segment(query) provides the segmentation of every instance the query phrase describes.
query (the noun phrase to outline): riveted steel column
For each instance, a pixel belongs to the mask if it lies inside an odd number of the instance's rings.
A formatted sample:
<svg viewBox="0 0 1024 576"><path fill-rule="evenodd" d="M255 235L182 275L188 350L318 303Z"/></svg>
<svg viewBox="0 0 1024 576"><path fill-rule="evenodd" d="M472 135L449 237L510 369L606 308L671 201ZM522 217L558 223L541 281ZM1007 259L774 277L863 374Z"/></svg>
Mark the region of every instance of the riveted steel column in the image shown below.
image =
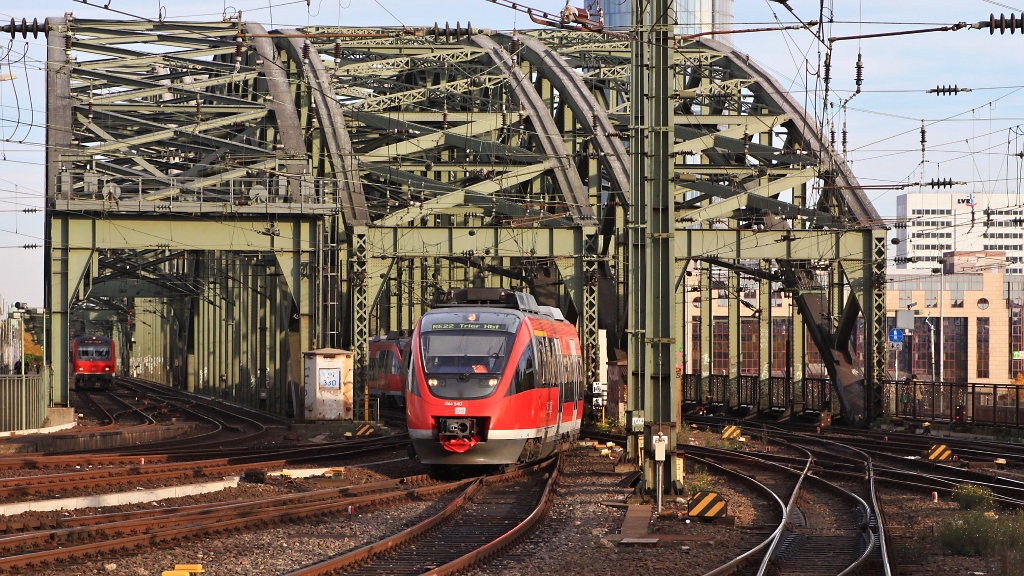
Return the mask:
<svg viewBox="0 0 1024 576"><path fill-rule="evenodd" d="M888 352L886 343L887 339L886 296L886 230L872 230L871 269L871 287L865 290L863 310L869 311L871 324L865 328L864 359L869 377L866 388L874 395L883 395L870 405L882 408L868 411L869 418L879 418L887 408L882 387L886 379Z"/></svg>
<svg viewBox="0 0 1024 576"><path fill-rule="evenodd" d="M768 391L772 365L772 352L774 343L772 326L773 320L771 302L771 282L766 279L761 279L759 285L759 343L760 369L758 387L759 392L758 396L757 413L764 411L769 405ZM762 261L763 270L768 270L768 261Z"/></svg>
<svg viewBox="0 0 1024 576"><path fill-rule="evenodd" d="M67 64L69 53L65 41L72 39L65 18L47 18L46 23L47 45L46 84L47 88L46 173L46 198L44 279L46 286L44 290L44 307L50 315L46 337L44 362L49 368L50 401L54 404L67 406L69 397L69 373L68 358L70 344L69 321L69 304L78 284L75 278L81 278L83 262L74 261L70 248L69 219L53 217L51 211L58 193L70 194L71 190L62 190L63 179L61 157L71 145L72 125L71 71Z"/></svg>
<svg viewBox="0 0 1024 576"><path fill-rule="evenodd" d="M714 304L712 286L713 275L712 266L706 262L701 262L698 271L701 301L700 312L700 345L701 357L700 361L701 371L700 377L701 381L700 390L704 401L702 405L707 405L711 389L711 378L714 368L713 358L714 330Z"/></svg>
<svg viewBox="0 0 1024 576"><path fill-rule="evenodd" d="M662 433L668 436L668 446L675 446L679 407L673 365L676 326L674 320L674 201L670 178L670 163L673 139L673 114L669 96L673 92L670 42L674 13L668 0L638 1L634 2L634 15L640 37L633 45L631 128L631 151L633 203L630 212L630 332L631 340L629 357L631 381L630 408L643 410L648 424L646 435ZM665 463L662 486L668 488L677 478L675 455L670 452ZM648 487L656 487L656 480L651 459L644 458L644 476ZM638 447L630 443L631 456L637 456Z"/></svg>
<svg viewBox="0 0 1024 576"><path fill-rule="evenodd" d="M367 295L368 282L367 243L367 229L363 227L356 227L351 236L351 251L349 285L352 301L352 349L354 356L354 387L359 395L363 389L366 375L366 364L368 356L368 342L370 335L370 310Z"/></svg>
<svg viewBox="0 0 1024 576"><path fill-rule="evenodd" d="M585 386L589 387L590 383L597 380L597 376L599 372L599 353L600 349L598 315L598 258L588 249L583 261L583 299L580 319L584 360L586 377ZM596 234L592 242L596 243Z"/></svg>
<svg viewBox="0 0 1024 576"><path fill-rule="evenodd" d="M807 338L805 323L803 317L799 312L796 304L793 300L792 292L790 294L790 316L792 321L790 367L790 377L792 382L793 398L791 405L794 415L802 413L806 407L806 397L804 384L806 355L805 351Z"/></svg>
<svg viewBox="0 0 1024 576"><path fill-rule="evenodd" d="M728 331L729 377L725 401L725 407L727 411L735 406L739 396L740 356L740 340L742 331L740 309L740 300L742 296L740 289L739 274L732 270L728 270L727 284L728 302Z"/></svg>

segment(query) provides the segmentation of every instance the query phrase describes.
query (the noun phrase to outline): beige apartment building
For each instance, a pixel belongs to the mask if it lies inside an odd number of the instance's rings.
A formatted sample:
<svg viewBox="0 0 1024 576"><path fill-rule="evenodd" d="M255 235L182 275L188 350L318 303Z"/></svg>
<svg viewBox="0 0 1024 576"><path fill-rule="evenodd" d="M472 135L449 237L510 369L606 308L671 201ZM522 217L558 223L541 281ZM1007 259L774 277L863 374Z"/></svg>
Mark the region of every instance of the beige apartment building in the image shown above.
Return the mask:
<svg viewBox="0 0 1024 576"><path fill-rule="evenodd" d="M896 327L896 311L912 311L912 328L906 331L899 351L891 350L888 363L890 378L902 380L913 374L920 380L993 384L1024 383L1024 276L1006 274L1006 254L1000 251L975 251L971 252L947 252L929 269L891 270L888 276L887 306L890 329ZM785 377L798 374L813 378L825 377L826 373L815 346L804 333L804 346L794 346L794 310L788 297L780 292L773 292L770 299L771 337L770 358L761 358L757 311L759 304L757 280L743 280L736 295L724 289L714 290L712 298L711 350L706 351L712 374L760 375L765 363L772 376ZM681 373L701 374L701 303L699 294L690 289L697 281L696 277L686 279L686 365L679 367ZM732 326L728 318L729 301L737 298L746 301L739 311L738 326ZM863 324L862 320L851 351L859 356L863 349ZM729 353L729 336L736 329L739 333L738 358ZM802 364L803 369L794 371L793 364Z"/></svg>

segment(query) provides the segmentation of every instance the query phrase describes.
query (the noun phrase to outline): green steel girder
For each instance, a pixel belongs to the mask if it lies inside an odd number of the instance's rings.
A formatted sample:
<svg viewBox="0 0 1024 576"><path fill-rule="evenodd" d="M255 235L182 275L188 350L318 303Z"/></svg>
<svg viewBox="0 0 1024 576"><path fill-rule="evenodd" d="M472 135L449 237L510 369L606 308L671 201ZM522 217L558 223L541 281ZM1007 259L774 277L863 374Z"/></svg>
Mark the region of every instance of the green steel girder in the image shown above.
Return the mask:
<svg viewBox="0 0 1024 576"><path fill-rule="evenodd" d="M364 225L370 220L352 148L341 107L337 100L331 96L331 80L322 61L315 52L315 47L309 46L314 53L309 57L304 57L302 43L296 30L283 30L278 43L293 62L301 63L301 74L311 99L310 105L316 107L316 117L319 121L321 137L326 144L326 152L329 159L329 166L324 166L317 176L337 183L340 189L338 193L340 206L348 225Z"/></svg>
<svg viewBox="0 0 1024 576"><path fill-rule="evenodd" d="M144 216L109 215L104 218L50 210L47 215L48 232L47 243L51 264L47 284L53 329L49 330L47 344L54 379L51 384L55 403L67 404L69 377L66 363L52 361L56 358L67 358L71 323L86 310L79 303L87 299L120 310L132 310L134 298L163 297L195 299L195 285L184 277L178 291L169 292L173 285L153 283L153 278L107 279L101 274L99 254L116 254L113 259L105 258L102 266L123 277L126 267L117 263L131 259L138 273L169 264L159 251L172 247L184 247L197 253L223 253L268 254L276 258L285 282L279 284L284 293L283 299L294 300L302 323L298 343L305 350L311 345L311 328L308 324L312 315L310 261L316 242L316 220L250 219L242 221L237 217L219 221L183 216L166 216L158 220ZM208 290L207 296L198 298L203 307L225 296ZM214 355L222 368L233 365L219 352ZM53 295L67 295L60 301ZM237 290L252 290L238 285Z"/></svg>
<svg viewBox="0 0 1024 576"><path fill-rule="evenodd" d="M866 256L863 246L876 234L871 230L766 230L762 231L689 229L675 231L679 253L727 260L762 259L800 261L863 262Z"/></svg>
<svg viewBox="0 0 1024 576"><path fill-rule="evenodd" d="M470 29L451 30L318 27L270 33L253 23L116 22L49 19L48 26L47 236L55 241L47 261L47 302L63 315L83 281L99 295L132 294L173 331L192 330L210 345L223 336L239 350L255 345L216 325L217 314L262 323L277 336L267 336L263 371L291 349L279 343L295 296L303 338L353 347L362 363L375 318L403 327L441 282L448 286L515 282L523 260L549 259L580 318L585 347L596 341L597 313L619 332L610 338L615 349L627 332L616 302L597 301L597 280L620 285L619 298L640 297L621 274L641 253L626 251L627 213L638 181L660 202L663 193L651 170L663 174L670 207L650 216L670 216L665 230L633 230L635 241L649 236L656 247L645 266L675 280L684 261L707 256L699 277L755 258L793 290L804 314L793 330L807 330L830 362L849 330L817 321L822 313L845 315L844 327L862 314L872 327L862 376L841 358L830 370L843 397L861 394L884 374L884 241L879 217L851 174L793 98L762 70L715 41L684 42L659 53L648 46L645 56L668 71L655 90L670 97L668 109L633 110L630 100L634 43L599 35L561 30L523 31L510 35ZM87 271L100 256L68 245L79 234L64 210L120 222L131 213L152 237L129 232L133 247L104 236L128 261L149 262L152 276ZM176 285L146 249L185 249L219 278L242 310L209 290L194 309L142 297ZM666 304L646 306L658 346L674 340L676 295L671 286L651 288ZM232 248L197 239L197 229L167 225L188 213L233 224ZM284 245L285 290L271 286L282 280L236 254L269 253ZM835 283L850 285L851 298L841 301L807 269L825 263L843 268ZM627 163L626 149L650 149L655 139L665 150L654 166ZM188 360L236 378L227 353ZM315 222L299 232L300 253L282 225L293 216ZM870 416L866 401L843 404L849 420ZM595 247L594 215L601 214L603 247ZM700 361L706 377L712 368L708 340ZM665 131L638 121L662 113ZM649 131L643 146L627 128L632 124ZM703 308L701 342L714 319ZM490 260L477 267L465 255L471 251ZM618 254L618 270L598 254ZM660 348L640 360L668 358ZM307 40L315 57L302 57ZM791 373L804 374L799 357Z"/></svg>

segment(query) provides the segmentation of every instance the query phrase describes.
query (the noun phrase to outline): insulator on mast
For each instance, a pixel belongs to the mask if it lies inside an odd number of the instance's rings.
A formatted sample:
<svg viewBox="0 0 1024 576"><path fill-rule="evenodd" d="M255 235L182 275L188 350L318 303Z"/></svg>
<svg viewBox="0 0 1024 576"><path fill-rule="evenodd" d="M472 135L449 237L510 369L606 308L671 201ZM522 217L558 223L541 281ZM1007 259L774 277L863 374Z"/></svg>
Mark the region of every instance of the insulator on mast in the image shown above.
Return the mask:
<svg viewBox="0 0 1024 576"><path fill-rule="evenodd" d="M235 49L234 62L234 71L237 72L240 70L241 62L242 58L241 57L243 49L243 39L240 34L236 36L234 51Z"/></svg>
<svg viewBox="0 0 1024 576"><path fill-rule="evenodd" d="M925 160L926 146L926 130L924 120L921 120L921 127L920 132L921 136L920 140L921 144L922 160L922 164Z"/></svg>
<svg viewBox="0 0 1024 576"><path fill-rule="evenodd" d="M933 89L926 90L926 93L933 93L939 95L956 95L961 92L970 92L973 90L969 88L961 88L956 85L950 86L944 85L940 85Z"/></svg>
<svg viewBox="0 0 1024 576"><path fill-rule="evenodd" d="M863 82L863 73L864 67L861 53L858 53L858 58L857 62L855 66L855 83L857 87L856 92L860 93Z"/></svg>
<svg viewBox="0 0 1024 576"><path fill-rule="evenodd" d="M1008 29L1012 35L1019 29L1024 33L1024 13L1018 18L1013 12L1008 19L1005 15L1001 13L999 18L995 18L994 14L990 13L990 18L988 22L982 22L973 26L974 28L983 27L987 24L991 35L998 29L1002 36Z"/></svg>

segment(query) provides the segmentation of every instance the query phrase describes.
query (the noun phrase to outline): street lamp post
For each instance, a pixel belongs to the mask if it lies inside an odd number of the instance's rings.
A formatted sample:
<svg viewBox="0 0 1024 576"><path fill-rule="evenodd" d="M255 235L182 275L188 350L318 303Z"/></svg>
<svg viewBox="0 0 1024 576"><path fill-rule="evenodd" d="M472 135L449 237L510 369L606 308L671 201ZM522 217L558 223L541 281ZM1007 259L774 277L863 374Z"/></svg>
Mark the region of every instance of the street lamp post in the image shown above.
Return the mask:
<svg viewBox="0 0 1024 576"><path fill-rule="evenodd" d="M933 274L937 273L940 277L940 283L938 291L939 305L939 332L938 373L938 382L944 381L943 363L944 357L944 329L943 325L944 307L944 293L945 289L944 278L944 265L947 259L940 257L937 261L941 266L932 269ZM934 343L934 327L929 323L932 329ZM933 381L935 381L934 373L933 375Z"/></svg>
<svg viewBox="0 0 1024 576"><path fill-rule="evenodd" d="M11 311L14 318L18 319L20 328L20 354L21 358L20 363L20 374L22 377L22 383L24 386L25 372L25 341L24 337L25 327L25 316L27 311L25 305L20 302L15 302Z"/></svg>
<svg viewBox="0 0 1024 576"><path fill-rule="evenodd" d="M936 260L940 267L931 271L934 273L938 273L940 277L939 295L939 339L938 368L939 396L940 410L945 410L944 403L943 388L942 384L944 381L944 339L945 339L943 318L944 314L944 292L945 290L944 277L946 258L941 257Z"/></svg>
<svg viewBox="0 0 1024 576"><path fill-rule="evenodd" d="M944 295L945 289L944 278L945 258L940 257L938 261L940 265L939 307L939 356L938 363L939 379L940 383L944 381L944 372L943 368L944 356L944 308Z"/></svg>

